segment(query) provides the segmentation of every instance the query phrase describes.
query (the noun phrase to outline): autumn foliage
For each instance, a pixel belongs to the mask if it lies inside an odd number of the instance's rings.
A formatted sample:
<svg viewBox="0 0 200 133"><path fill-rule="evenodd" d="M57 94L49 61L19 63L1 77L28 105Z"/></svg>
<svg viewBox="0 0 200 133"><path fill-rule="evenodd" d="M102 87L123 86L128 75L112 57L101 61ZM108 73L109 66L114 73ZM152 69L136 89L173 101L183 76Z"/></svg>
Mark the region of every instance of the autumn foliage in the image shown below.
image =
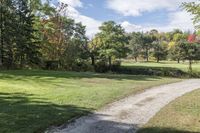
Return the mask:
<svg viewBox="0 0 200 133"><path fill-rule="evenodd" d="M190 35L189 35L187 40L189 43L193 43L196 42L196 35L192 34Z"/></svg>

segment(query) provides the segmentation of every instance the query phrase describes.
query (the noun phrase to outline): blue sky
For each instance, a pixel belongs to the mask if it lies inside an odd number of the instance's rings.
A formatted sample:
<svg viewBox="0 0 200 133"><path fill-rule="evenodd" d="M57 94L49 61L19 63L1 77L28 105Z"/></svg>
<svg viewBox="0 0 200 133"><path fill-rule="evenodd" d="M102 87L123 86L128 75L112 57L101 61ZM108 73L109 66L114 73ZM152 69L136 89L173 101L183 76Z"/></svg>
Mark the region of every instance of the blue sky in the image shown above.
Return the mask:
<svg viewBox="0 0 200 133"><path fill-rule="evenodd" d="M127 32L138 31L147 31L153 29L158 29L160 32L165 31L170 31L177 28L184 30L193 30L194 28L191 19L192 16L183 10L181 10L180 6L182 2L191 2L195 0L53 0L69 4L68 15L75 19L77 22L81 22L87 26L87 35L90 37L94 36L94 34L98 32L98 28L103 21L113 20L120 24L124 27Z"/></svg>

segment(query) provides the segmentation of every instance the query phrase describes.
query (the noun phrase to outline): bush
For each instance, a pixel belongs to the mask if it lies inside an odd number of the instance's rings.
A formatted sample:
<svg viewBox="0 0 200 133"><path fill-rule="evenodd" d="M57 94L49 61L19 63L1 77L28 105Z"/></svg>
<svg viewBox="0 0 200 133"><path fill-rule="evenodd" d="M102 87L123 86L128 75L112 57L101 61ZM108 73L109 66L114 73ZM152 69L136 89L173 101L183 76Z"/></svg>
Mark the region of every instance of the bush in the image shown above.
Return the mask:
<svg viewBox="0 0 200 133"><path fill-rule="evenodd" d="M181 70L173 68L164 68L148 67L132 67L122 66L118 68L113 70L113 72L121 74L125 74L140 75L149 75L162 76L177 77L184 77L189 75Z"/></svg>
<svg viewBox="0 0 200 133"><path fill-rule="evenodd" d="M86 62L79 62L77 63L72 65L72 71L83 72L90 71L94 71L94 67L88 63Z"/></svg>
<svg viewBox="0 0 200 133"><path fill-rule="evenodd" d="M104 61L98 61L95 65L95 71L97 72L104 73L109 71L109 68L106 62Z"/></svg>
<svg viewBox="0 0 200 133"><path fill-rule="evenodd" d="M59 66L59 61L46 61L45 64L45 68L43 69L52 70L57 70Z"/></svg>
<svg viewBox="0 0 200 133"><path fill-rule="evenodd" d="M115 71L119 69L121 65L121 61L117 60L113 61L113 63L111 67L111 71Z"/></svg>

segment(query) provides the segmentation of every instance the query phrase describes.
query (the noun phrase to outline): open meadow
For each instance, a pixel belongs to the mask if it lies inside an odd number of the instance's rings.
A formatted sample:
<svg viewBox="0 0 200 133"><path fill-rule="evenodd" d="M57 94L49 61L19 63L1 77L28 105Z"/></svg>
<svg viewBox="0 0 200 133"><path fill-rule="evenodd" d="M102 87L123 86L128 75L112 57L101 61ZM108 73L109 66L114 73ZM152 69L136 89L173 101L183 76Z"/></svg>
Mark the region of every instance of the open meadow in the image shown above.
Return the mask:
<svg viewBox="0 0 200 133"><path fill-rule="evenodd" d="M17 71L0 71L0 76L0 132L17 133L25 133L40 132L44 130L52 125L59 125L64 123L73 118L75 118L88 113L101 107L106 104L129 95L140 92L150 87L173 82L179 81L180 79L173 78L169 78L144 76L138 76L110 74L98 74L89 72L85 73L53 71L15 70Z"/></svg>

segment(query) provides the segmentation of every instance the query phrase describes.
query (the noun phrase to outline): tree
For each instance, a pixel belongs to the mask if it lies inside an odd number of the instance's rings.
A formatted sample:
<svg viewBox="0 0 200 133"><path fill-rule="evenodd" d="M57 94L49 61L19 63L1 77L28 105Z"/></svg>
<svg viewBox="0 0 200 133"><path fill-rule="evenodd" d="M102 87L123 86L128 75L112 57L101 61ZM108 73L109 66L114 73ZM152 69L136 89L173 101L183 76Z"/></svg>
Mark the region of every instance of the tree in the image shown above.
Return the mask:
<svg viewBox="0 0 200 133"><path fill-rule="evenodd" d="M145 56L147 63L149 60L149 50L152 49L152 45L153 47L152 43L154 42L155 38L156 37L151 34L147 33L145 34L143 34L142 37L142 46L141 44L143 51L144 49L144 58Z"/></svg>
<svg viewBox="0 0 200 133"><path fill-rule="evenodd" d="M69 7L65 4L61 3L60 4L50 16L49 14L49 18L43 18L42 17L41 22L44 26L40 27L42 32L41 37L43 41L43 44L41 50L42 51L44 60L49 64L47 65L53 64L57 64L54 69L59 68L59 69L63 69L72 70L75 65L84 59L88 58L86 53L87 51L87 38L85 34L85 27L81 23L77 23L66 15L67 7Z"/></svg>
<svg viewBox="0 0 200 133"><path fill-rule="evenodd" d="M99 34L96 34L94 38L88 43L88 49L91 60L93 66L95 66L97 58L98 59L100 59L99 55L100 57L100 50L102 46L101 38L100 38Z"/></svg>
<svg viewBox="0 0 200 133"><path fill-rule="evenodd" d="M137 63L137 59L138 57L141 53L142 46L141 48L142 42L142 34L138 32L138 33L133 32L133 33L130 34L129 47L131 51L131 55L135 60Z"/></svg>
<svg viewBox="0 0 200 133"><path fill-rule="evenodd" d="M179 47L180 49L181 55L184 59L189 60L189 70L192 71L192 61L195 60L199 60L200 58L200 44L196 43L182 42L183 43L179 43Z"/></svg>
<svg viewBox="0 0 200 133"><path fill-rule="evenodd" d="M34 26L34 19L35 17L31 10L30 3L31 5L30 1L24 0L19 0L16 2L16 6L17 22L17 27L16 31L19 32L14 34L18 35L16 37L16 61L20 61L19 62L21 68L26 66L27 65L38 64L40 61L39 57L40 55L39 51L39 46L37 40L38 39L34 37L34 32L36 32L33 26Z"/></svg>
<svg viewBox="0 0 200 133"><path fill-rule="evenodd" d="M15 66L15 67L20 65L21 67L25 65L31 65L29 64L39 62L35 60L38 55L37 49L37 45L34 40L36 40L33 35L35 31L33 27L34 23L34 16L32 13L30 6L30 1L24 0L2 0L0 5L1 7L0 17L1 21L0 30L0 60L0 65L7 68L11 68Z"/></svg>
<svg viewBox="0 0 200 133"><path fill-rule="evenodd" d="M168 53L167 48L167 43L163 41L154 41L153 44L154 52L153 50L153 55L156 59L158 63L161 59L166 59L167 55L167 51Z"/></svg>
<svg viewBox="0 0 200 133"><path fill-rule="evenodd" d="M99 35L101 39L102 46L100 52L100 56L101 56L105 57L108 61L109 67L111 67L112 63L112 59L125 57L127 54L128 47L127 49L126 45L128 44L128 40L126 35L125 34L125 30L121 27L122 26L117 24L113 21L108 21L101 24L103 25L99 27L100 31Z"/></svg>
<svg viewBox="0 0 200 133"><path fill-rule="evenodd" d="M190 3L184 2L182 5L182 6L187 12L191 13L194 17L193 18L193 22L196 26L198 29L200 26L199 24L200 20L200 3L194 2L188 2Z"/></svg>
<svg viewBox="0 0 200 133"><path fill-rule="evenodd" d="M169 44L169 55L173 60L177 60L178 63L180 63L180 60L183 59L181 53L179 45L179 43L181 43L185 41L186 41L187 35L186 33L178 32L174 32L173 35L171 42Z"/></svg>

